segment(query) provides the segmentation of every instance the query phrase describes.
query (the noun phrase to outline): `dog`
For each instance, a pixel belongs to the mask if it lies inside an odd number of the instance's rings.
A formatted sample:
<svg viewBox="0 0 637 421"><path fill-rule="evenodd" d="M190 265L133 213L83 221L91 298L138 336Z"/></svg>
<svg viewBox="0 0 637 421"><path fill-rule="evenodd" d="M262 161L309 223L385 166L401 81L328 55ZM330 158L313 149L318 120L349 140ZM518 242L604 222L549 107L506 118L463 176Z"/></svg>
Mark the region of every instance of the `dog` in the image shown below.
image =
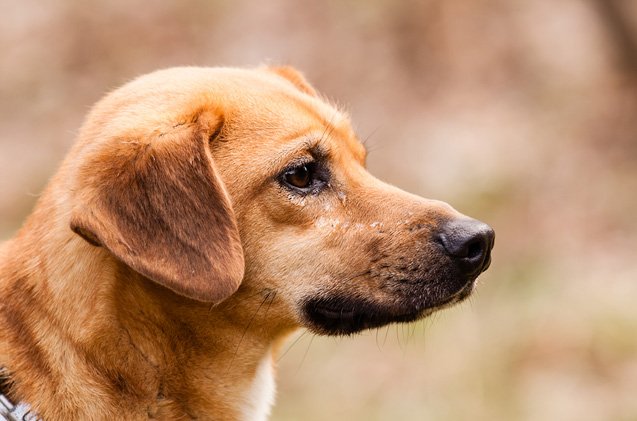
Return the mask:
<svg viewBox="0 0 637 421"><path fill-rule="evenodd" d="M28 404L30 411L47 420L177 419L266 420L274 398L274 360L287 336L302 327L320 335L347 335L388 324L414 321L469 297L478 275L488 268L495 235L490 226L462 215L444 202L424 199L377 180L365 170L366 150L353 132L347 115L325 101L296 69L284 66L249 69L184 67L158 71L141 77L106 95L89 113L75 143L18 234L0 246L0 362L3 392L10 401Z"/></svg>

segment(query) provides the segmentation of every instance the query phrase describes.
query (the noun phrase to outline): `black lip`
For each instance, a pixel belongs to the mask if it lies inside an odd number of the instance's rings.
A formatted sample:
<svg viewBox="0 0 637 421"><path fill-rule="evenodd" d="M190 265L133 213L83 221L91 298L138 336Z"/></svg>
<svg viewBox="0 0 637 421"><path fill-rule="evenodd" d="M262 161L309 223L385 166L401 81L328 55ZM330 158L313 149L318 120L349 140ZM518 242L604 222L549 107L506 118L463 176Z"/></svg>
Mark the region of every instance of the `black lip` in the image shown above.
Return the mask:
<svg viewBox="0 0 637 421"><path fill-rule="evenodd" d="M383 326L390 323L412 321L417 319L420 312L416 311L402 313L381 307L365 301L349 299L341 297L326 298L309 300L304 306L304 310L309 322L311 329L320 334L335 335L348 335L366 329L370 329Z"/></svg>
<svg viewBox="0 0 637 421"><path fill-rule="evenodd" d="M453 303L461 301L468 297L473 289L473 279L464 285L460 290L442 299L418 299L413 296L405 297L389 305L380 303L376 303L366 299L355 298L337 295L328 297L312 298L306 301L303 306L303 310L307 323L307 327L316 333L326 335L349 335L363 330L381 327L389 324L411 322L417 320Z"/></svg>

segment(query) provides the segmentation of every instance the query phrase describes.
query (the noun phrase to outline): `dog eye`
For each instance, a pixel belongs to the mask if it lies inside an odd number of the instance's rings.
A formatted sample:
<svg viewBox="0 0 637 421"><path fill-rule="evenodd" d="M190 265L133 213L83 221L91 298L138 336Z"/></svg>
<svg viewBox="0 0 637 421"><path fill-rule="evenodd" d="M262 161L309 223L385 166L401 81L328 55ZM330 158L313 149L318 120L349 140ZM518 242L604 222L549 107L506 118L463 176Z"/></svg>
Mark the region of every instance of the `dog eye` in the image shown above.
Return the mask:
<svg viewBox="0 0 637 421"><path fill-rule="evenodd" d="M284 179L286 183L294 187L301 189L307 188L312 184L314 172L312 164L303 164L305 165L300 165L289 170L284 173Z"/></svg>
<svg viewBox="0 0 637 421"><path fill-rule="evenodd" d="M329 171L322 163L315 161L306 161L290 165L287 169L283 170L277 178L279 184L289 190L294 194L305 195L309 194L314 195L318 194L328 185L330 177Z"/></svg>

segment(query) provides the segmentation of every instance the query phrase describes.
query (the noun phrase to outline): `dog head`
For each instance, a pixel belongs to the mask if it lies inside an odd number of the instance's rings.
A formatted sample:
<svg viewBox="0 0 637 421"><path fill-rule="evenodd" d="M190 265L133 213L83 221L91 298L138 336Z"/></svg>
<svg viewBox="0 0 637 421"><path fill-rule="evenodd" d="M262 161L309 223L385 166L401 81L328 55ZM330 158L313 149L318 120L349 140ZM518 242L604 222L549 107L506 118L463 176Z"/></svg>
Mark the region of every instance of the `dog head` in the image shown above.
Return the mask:
<svg viewBox="0 0 637 421"><path fill-rule="evenodd" d="M135 271L185 297L222 305L230 301L269 300L270 315L281 327L305 326L321 334L346 334L391 323L416 320L435 310L468 297L478 275L488 267L495 234L487 225L463 216L445 203L420 198L379 181L365 170L366 150L357 138L346 115L322 99L297 70L285 67L250 70L186 68L165 70L141 77L106 97L89 116L67 166L71 172L81 173L68 188L74 193L70 227L93 245L102 246Z"/></svg>

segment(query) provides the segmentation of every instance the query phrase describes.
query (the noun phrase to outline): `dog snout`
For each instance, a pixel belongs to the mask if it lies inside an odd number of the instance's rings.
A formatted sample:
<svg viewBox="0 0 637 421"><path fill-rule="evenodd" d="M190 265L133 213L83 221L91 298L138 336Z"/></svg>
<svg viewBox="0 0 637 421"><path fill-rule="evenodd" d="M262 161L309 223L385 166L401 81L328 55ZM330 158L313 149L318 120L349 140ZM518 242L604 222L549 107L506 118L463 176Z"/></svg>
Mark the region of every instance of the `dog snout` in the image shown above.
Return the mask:
<svg viewBox="0 0 637 421"><path fill-rule="evenodd" d="M454 262L459 269L466 275L477 275L487 269L490 264L491 260L490 254L494 244L495 234L493 229L488 225L475 219L465 218L450 221L443 224L434 238L443 247L445 252Z"/></svg>

